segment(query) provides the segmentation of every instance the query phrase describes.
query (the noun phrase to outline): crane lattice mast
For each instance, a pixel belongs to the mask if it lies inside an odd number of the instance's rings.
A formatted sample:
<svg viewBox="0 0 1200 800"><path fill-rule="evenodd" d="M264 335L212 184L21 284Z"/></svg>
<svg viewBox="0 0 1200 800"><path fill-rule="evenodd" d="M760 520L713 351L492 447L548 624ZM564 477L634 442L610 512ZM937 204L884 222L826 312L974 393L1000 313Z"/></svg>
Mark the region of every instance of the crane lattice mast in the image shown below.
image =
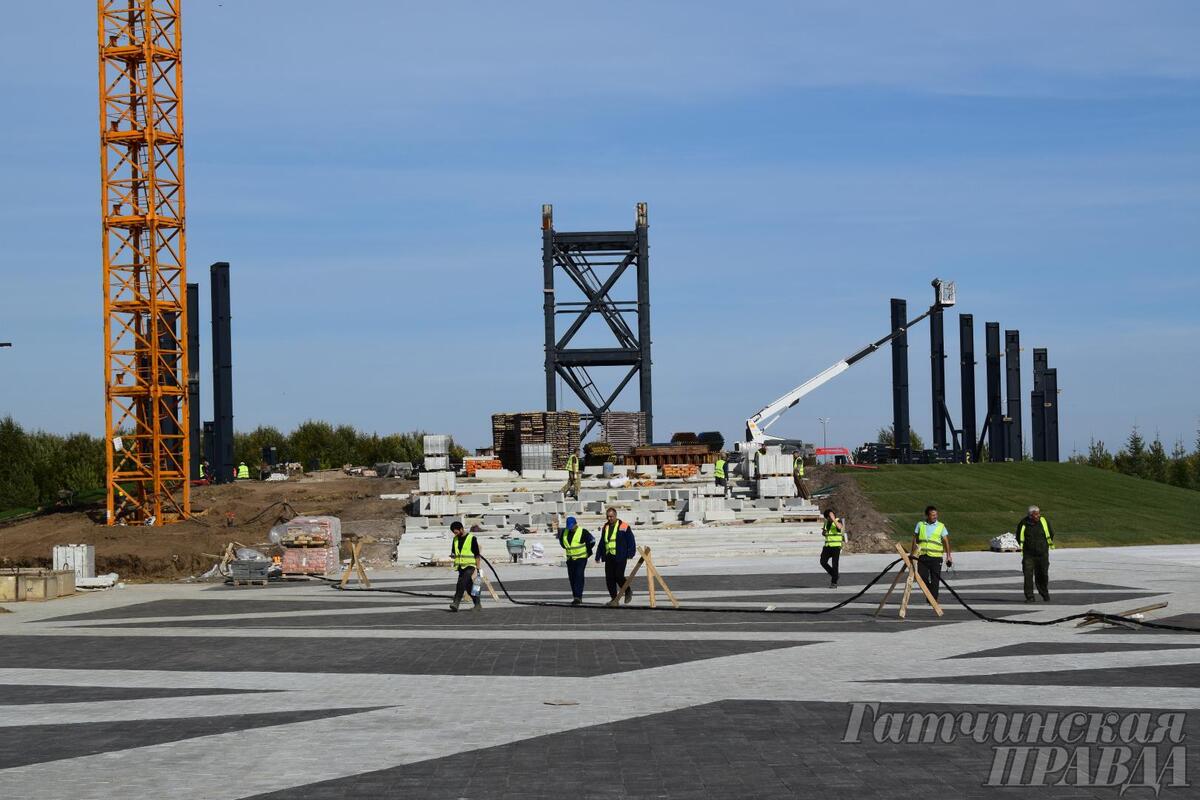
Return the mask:
<svg viewBox="0 0 1200 800"><path fill-rule="evenodd" d="M187 467L189 459L186 331L185 213L180 0L98 0L100 147L102 196L107 524L162 524L186 517L191 509Z"/></svg>

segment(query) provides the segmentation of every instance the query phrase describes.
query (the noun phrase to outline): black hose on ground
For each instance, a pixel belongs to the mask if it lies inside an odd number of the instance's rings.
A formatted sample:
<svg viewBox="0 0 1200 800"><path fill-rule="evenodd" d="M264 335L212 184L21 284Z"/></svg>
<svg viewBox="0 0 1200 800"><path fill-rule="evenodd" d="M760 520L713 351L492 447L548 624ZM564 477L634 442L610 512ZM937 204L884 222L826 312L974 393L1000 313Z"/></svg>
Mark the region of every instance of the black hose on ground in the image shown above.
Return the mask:
<svg viewBox="0 0 1200 800"><path fill-rule="evenodd" d="M1042 627L1056 625L1077 620L1091 619L1125 625L1134 625L1146 628L1192 633L1200 633L1200 629L1190 627L1144 621L1107 613L1092 611L1074 614L1050 620L1026 620L991 617L975 609L962 599L955 589L943 579L940 582L966 610L982 621L1017 625L1036 626Z"/></svg>

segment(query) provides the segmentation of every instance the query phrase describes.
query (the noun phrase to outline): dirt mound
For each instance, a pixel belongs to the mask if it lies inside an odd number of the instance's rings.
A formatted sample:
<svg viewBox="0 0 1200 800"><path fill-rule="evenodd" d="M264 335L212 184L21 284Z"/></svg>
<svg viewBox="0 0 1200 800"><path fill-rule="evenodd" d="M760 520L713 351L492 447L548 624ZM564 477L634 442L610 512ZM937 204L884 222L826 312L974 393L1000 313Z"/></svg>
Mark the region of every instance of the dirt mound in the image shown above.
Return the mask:
<svg viewBox="0 0 1200 800"><path fill-rule="evenodd" d="M331 471L280 482L249 481L220 486L194 487L192 495L193 518L177 524L152 528L108 526L92 521L103 516L97 509L52 513L0 527L0 566L50 566L53 545L75 543L95 545L97 573L117 572L123 579L159 581L181 579L207 571L215 560L207 554L220 554L230 540L266 547L268 531L286 509L272 504L286 503L301 515L333 515L342 518L345 532L357 532L381 538L394 531L397 539L403 529L404 507L400 502L379 500L379 494L410 491L414 484L397 479L358 478Z"/></svg>
<svg viewBox="0 0 1200 800"><path fill-rule="evenodd" d="M852 474L825 465L809 468L806 478L809 486L813 492L832 487L831 496L817 500L822 512L830 508L840 517L845 519L849 535L846 547L847 553L893 553L894 549L893 529L888 519L874 508Z"/></svg>

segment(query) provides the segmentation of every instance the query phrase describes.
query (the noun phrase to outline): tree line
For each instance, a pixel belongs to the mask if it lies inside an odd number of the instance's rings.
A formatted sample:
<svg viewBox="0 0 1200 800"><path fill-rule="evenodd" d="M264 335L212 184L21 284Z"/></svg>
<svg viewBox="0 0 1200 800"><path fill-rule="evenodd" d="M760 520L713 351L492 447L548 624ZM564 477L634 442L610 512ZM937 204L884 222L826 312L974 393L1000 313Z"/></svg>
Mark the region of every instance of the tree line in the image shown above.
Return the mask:
<svg viewBox="0 0 1200 800"><path fill-rule="evenodd" d="M1176 441L1169 454L1158 434L1147 444L1138 427L1134 426L1123 447L1114 454L1109 451L1102 440L1091 439L1087 453L1073 456L1070 461L1183 488L1200 490L1200 431L1198 429L1193 449L1190 453L1181 439Z"/></svg>
<svg viewBox="0 0 1200 800"><path fill-rule="evenodd" d="M25 430L9 415L0 420L0 512L52 506L67 492L76 496L103 491L105 484L105 452L103 438L83 433L65 435ZM386 434L361 431L349 425L332 425L328 422L311 420L302 423L287 435L272 426L260 426L252 431L234 434L235 463L243 461L254 468L261 462L263 446L275 446L280 461L299 462L307 469L338 468L346 464L367 465L389 461L420 461L423 456L423 432ZM460 458L467 451L452 442L451 455Z"/></svg>

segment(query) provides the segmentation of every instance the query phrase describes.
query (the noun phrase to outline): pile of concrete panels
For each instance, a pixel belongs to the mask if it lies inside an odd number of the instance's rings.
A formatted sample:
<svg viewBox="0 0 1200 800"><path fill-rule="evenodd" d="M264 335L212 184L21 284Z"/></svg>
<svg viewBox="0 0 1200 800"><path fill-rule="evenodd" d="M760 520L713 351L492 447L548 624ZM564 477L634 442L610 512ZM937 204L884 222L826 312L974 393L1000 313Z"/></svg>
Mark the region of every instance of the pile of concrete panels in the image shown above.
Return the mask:
<svg viewBox="0 0 1200 800"><path fill-rule="evenodd" d="M449 468L449 454L450 436L442 434L428 434L423 436L423 464L425 470L445 470Z"/></svg>
<svg viewBox="0 0 1200 800"><path fill-rule="evenodd" d="M414 494L411 500L412 506L412 515L420 517L437 517L458 514L457 476L451 471L421 472L418 477L418 492Z"/></svg>

